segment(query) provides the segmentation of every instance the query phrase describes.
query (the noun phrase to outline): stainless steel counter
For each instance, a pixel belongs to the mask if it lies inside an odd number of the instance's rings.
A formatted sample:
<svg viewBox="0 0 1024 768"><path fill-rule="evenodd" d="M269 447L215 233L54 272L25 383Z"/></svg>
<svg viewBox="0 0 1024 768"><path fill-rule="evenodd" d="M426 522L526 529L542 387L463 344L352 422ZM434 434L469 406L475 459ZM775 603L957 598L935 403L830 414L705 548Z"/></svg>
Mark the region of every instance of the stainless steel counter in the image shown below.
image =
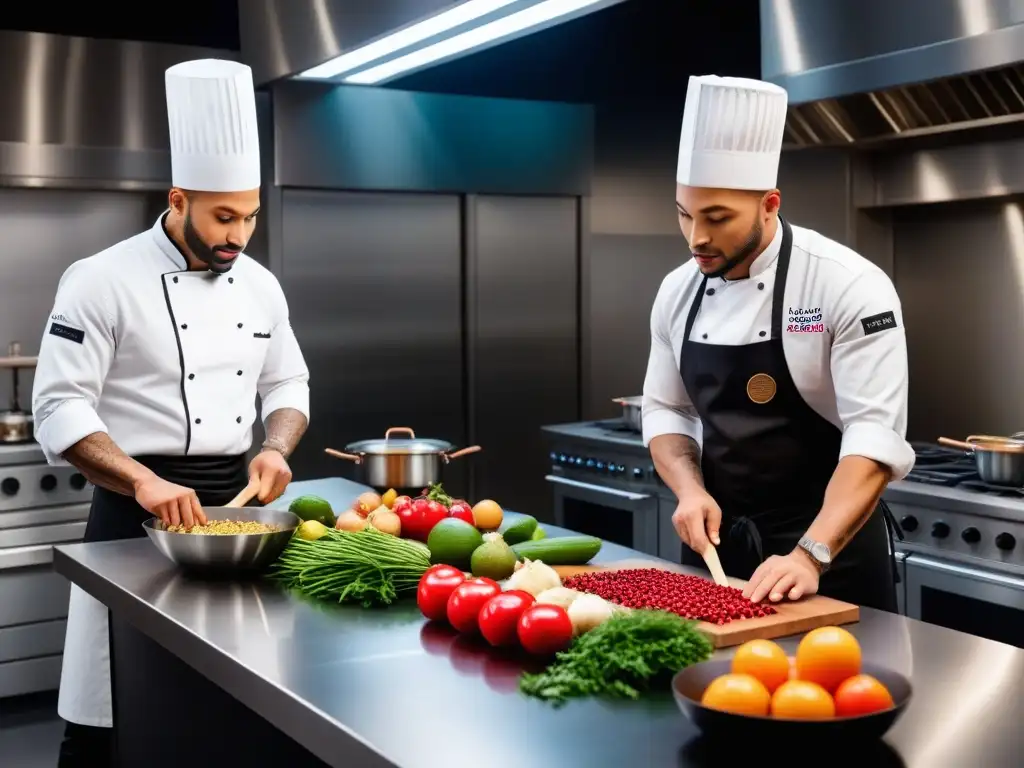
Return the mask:
<svg viewBox="0 0 1024 768"><path fill-rule="evenodd" d="M638 703L575 702L558 711L516 693L521 664L424 623L411 603L380 610L314 605L287 594L268 583L206 583L185 579L147 540L57 547L54 567L110 607L115 616L130 623L329 765L466 766L661 766L720 765L724 757L708 750L668 696L654 696ZM893 615L864 609L861 622L851 627L869 659L908 673L916 690L913 703L882 745L870 745L858 759L876 765L997 768L1019 765L1022 746L1024 651ZM334 478L292 484L287 497L316 492L341 508L365 488ZM605 562L638 555L630 550L609 544L598 557ZM788 745L785 754L792 763L800 745ZM798 638L781 642L791 652ZM856 745L840 745L845 757Z"/></svg>

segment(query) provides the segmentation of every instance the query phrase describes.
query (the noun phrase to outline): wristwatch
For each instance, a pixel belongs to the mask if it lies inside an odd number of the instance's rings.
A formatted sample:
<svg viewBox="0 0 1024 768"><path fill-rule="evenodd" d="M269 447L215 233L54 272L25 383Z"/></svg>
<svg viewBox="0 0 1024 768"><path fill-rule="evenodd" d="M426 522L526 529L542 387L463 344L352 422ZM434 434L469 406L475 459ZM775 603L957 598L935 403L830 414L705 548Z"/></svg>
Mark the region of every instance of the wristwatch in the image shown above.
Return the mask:
<svg viewBox="0 0 1024 768"><path fill-rule="evenodd" d="M828 570L832 562L830 548L825 544L803 536L798 542L798 546L806 552L818 569L820 574Z"/></svg>

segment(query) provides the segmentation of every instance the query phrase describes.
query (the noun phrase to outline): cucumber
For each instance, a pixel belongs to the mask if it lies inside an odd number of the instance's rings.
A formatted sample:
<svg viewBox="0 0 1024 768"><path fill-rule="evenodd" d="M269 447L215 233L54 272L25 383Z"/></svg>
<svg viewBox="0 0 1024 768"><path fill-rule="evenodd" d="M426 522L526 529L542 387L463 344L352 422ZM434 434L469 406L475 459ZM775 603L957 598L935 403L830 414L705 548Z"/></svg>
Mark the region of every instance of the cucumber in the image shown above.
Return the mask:
<svg viewBox="0 0 1024 768"><path fill-rule="evenodd" d="M512 545L529 540L536 529L538 524L536 519L525 514L522 518L510 523L505 527L499 530L507 544Z"/></svg>
<svg viewBox="0 0 1024 768"><path fill-rule="evenodd" d="M595 537L587 536L567 536L527 541L511 546L518 559L539 560L549 565L582 565L588 563L600 550L602 546L601 540Z"/></svg>

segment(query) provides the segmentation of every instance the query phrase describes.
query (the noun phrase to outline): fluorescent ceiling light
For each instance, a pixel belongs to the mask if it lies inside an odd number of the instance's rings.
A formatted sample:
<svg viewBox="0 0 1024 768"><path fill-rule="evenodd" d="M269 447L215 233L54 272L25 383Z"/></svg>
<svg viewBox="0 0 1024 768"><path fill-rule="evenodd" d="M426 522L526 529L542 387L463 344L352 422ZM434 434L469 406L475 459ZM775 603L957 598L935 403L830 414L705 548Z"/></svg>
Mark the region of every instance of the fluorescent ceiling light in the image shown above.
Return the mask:
<svg viewBox="0 0 1024 768"><path fill-rule="evenodd" d="M360 84L375 84L404 72L523 31L531 27L539 25L597 3L602 0L546 0L516 13L496 20L402 56L344 78L344 82Z"/></svg>
<svg viewBox="0 0 1024 768"><path fill-rule="evenodd" d="M298 77L313 78L329 78L350 71L427 39L443 33L519 1L515 0L469 0L456 7L420 22L302 72Z"/></svg>

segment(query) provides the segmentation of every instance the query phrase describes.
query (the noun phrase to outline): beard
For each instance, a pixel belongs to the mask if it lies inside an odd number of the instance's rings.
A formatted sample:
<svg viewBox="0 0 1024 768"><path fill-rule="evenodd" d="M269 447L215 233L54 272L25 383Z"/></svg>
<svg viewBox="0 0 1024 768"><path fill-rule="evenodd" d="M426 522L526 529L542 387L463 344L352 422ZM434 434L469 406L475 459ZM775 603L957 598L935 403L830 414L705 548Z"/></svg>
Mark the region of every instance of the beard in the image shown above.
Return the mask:
<svg viewBox="0 0 1024 768"><path fill-rule="evenodd" d="M696 256L709 257L723 260L719 266L713 268L709 271L701 270L704 275L710 278L722 277L749 257L757 252L760 247L763 234L763 227L759 219L755 219L754 223L749 234L733 253L727 255L721 251L710 250L696 251L691 252Z"/></svg>
<svg viewBox="0 0 1024 768"><path fill-rule="evenodd" d="M193 225L189 210L186 214L184 225L184 237L186 245L195 257L207 265L207 269L216 274L223 274L231 270L236 260L237 255L242 251L242 247L237 246L226 243L212 246L205 243ZM227 256L219 255L227 251Z"/></svg>

